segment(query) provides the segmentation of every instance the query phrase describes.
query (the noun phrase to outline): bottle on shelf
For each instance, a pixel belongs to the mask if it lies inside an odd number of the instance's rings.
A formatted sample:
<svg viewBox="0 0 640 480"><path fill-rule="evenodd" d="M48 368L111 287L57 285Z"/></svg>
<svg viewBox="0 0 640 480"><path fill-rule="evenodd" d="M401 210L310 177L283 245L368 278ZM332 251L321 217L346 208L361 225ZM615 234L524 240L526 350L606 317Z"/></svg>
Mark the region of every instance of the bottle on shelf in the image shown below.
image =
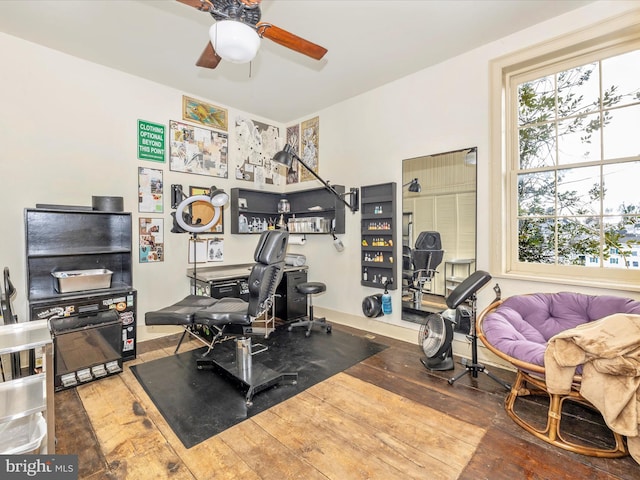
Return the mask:
<svg viewBox="0 0 640 480"><path fill-rule="evenodd" d="M385 315L391 314L392 312L392 305L391 296L388 291L388 286L389 282L387 281L384 285L384 292L382 296L382 310Z"/></svg>

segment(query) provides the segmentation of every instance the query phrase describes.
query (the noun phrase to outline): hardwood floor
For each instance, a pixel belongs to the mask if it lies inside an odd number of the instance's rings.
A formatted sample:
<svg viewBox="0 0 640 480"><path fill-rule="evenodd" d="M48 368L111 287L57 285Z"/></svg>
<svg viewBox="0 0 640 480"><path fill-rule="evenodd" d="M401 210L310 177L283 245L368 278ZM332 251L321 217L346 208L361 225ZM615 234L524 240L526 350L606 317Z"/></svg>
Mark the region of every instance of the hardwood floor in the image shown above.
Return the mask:
<svg viewBox="0 0 640 480"><path fill-rule="evenodd" d="M421 352L418 346L376 335L374 341L388 345L387 349L294 397L190 449L185 449L154 406L129 369L131 365L172 354L177 338L169 337L138 344L138 359L126 363L122 374L55 394L57 453L79 455L79 479L158 479L162 478L211 479L358 479L363 478L476 479L636 479L640 477L640 466L629 457L618 459L602 459L573 454L548 445L529 434L508 418L503 407L505 389L482 372L477 380L466 374L452 386L446 380L464 368L457 362L455 372L429 372L419 362ZM577 435L599 436L598 427L590 418L579 416ZM491 372L508 381L514 378L513 373L493 368ZM530 402L524 406L533 414L543 411L538 403ZM369 337L373 335L335 324L334 328ZM198 344L192 340L182 348L198 348Z"/></svg>

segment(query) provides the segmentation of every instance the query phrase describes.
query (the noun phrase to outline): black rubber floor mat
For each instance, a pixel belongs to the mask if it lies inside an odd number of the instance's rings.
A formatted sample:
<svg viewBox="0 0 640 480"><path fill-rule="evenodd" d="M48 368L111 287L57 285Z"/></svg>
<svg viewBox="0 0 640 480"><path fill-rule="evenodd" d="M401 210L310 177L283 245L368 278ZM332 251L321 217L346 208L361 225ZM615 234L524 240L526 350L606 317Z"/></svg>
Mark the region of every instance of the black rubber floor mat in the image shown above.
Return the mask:
<svg viewBox="0 0 640 480"><path fill-rule="evenodd" d="M244 393L237 384L223 375L213 370L197 370L196 359L204 353L205 347L130 367L134 374L170 426L187 449L254 415L267 409L385 349L385 346L357 336L335 330L327 335L323 330L313 331L310 337L305 337L304 328L296 328L292 333L281 327L272 333L268 339L257 336L252 337L253 344L261 343L269 347L267 351L252 356L253 365L259 362L272 369L285 373L298 373L296 385L284 384L274 386L255 395L251 405L247 406ZM215 346L214 352L224 353L224 349L235 349L235 342L231 340Z"/></svg>

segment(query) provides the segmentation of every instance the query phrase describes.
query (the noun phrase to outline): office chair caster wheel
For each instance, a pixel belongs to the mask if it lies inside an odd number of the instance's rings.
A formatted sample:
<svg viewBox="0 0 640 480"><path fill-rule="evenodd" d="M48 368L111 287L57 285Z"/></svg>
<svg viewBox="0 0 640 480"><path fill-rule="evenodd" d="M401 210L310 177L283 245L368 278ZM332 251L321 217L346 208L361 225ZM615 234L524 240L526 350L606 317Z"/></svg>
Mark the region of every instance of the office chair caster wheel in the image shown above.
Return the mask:
<svg viewBox="0 0 640 480"><path fill-rule="evenodd" d="M327 326L326 329L326 333L329 334L332 332L332 328L331 326Z"/></svg>
<svg viewBox="0 0 640 480"><path fill-rule="evenodd" d="M293 328L292 326L288 326L287 330L290 332L294 329Z"/></svg>
<svg viewBox="0 0 640 480"><path fill-rule="evenodd" d="M306 331L305 334L306 337L310 337L311 333L310 331Z"/></svg>

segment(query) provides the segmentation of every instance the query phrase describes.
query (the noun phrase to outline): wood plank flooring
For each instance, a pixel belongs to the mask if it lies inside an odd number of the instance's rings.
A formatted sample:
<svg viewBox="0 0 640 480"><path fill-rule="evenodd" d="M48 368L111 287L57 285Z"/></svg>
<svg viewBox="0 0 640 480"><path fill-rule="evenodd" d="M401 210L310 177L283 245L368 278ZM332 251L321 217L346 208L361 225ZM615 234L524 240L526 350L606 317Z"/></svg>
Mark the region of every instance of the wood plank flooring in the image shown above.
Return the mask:
<svg viewBox="0 0 640 480"><path fill-rule="evenodd" d="M130 371L129 366L173 354L177 337L167 337L138 345L138 359L126 363L122 374L55 394L57 453L79 455L79 477L83 479L300 479L486 479L490 480L545 479L640 479L640 466L629 457L618 459L601 459L574 454L550 446L527 433L507 417L503 405L506 391L482 372L477 379L467 374L452 386L445 380L464 368L457 363L456 372L429 372L419 363L420 347L377 335L373 340L390 346L386 350L262 413L253 417L190 449L186 449L171 430ZM584 436L598 435L597 426L584 420ZM515 376L510 372L491 368L493 373L509 381ZM370 334L334 324L334 328L365 336ZM192 341L181 348L196 348L200 345Z"/></svg>

